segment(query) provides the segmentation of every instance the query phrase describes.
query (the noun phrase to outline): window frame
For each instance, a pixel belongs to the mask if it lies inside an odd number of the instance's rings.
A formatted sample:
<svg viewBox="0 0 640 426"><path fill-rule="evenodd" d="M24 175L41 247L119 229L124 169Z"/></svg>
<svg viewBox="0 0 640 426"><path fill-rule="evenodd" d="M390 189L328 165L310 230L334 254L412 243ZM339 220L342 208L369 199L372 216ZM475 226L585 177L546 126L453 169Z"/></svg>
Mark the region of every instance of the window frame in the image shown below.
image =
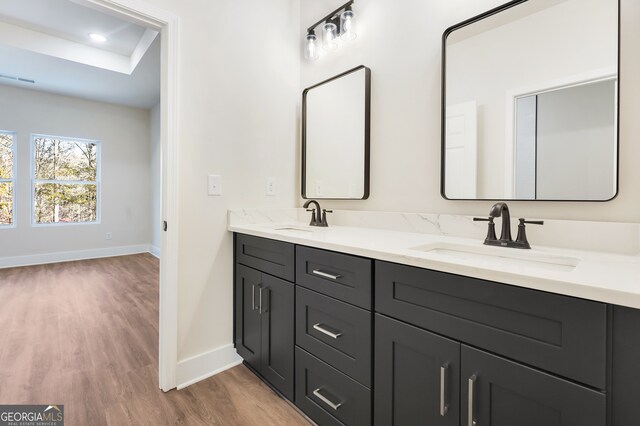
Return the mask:
<svg viewBox="0 0 640 426"><path fill-rule="evenodd" d="M39 134L33 133L30 139L30 172L31 188L30 211L30 222L32 227L48 227L100 225L101 223L101 141L96 139L90 139L65 136L59 136L47 134ZM96 178L95 182L91 181L60 180L44 180L35 178L35 138L44 138L87 143L94 143L96 146ZM37 223L35 220L35 186L40 183L91 185L96 185L96 220L84 222L67 222Z"/></svg>
<svg viewBox="0 0 640 426"><path fill-rule="evenodd" d="M0 134L8 135L12 136L12 179L0 178L0 183L12 183L12 224L0 224L0 229L7 229L16 228L17 214L16 215L17 205L17 192L16 188L17 174L17 132L13 131L0 130Z"/></svg>

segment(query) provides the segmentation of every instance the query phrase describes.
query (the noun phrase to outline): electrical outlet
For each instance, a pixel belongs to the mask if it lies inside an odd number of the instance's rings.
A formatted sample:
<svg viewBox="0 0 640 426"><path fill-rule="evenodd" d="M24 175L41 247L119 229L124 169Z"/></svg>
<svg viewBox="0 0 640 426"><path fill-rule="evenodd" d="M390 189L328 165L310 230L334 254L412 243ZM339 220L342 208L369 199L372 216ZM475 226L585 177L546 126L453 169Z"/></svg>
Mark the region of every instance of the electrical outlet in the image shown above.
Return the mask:
<svg viewBox="0 0 640 426"><path fill-rule="evenodd" d="M111 232L107 232L105 235L105 240L112 240L112 234Z"/></svg>
<svg viewBox="0 0 640 426"><path fill-rule="evenodd" d="M220 175L209 175L208 178L208 195L211 196L218 196L222 195L222 176Z"/></svg>
<svg viewBox="0 0 640 426"><path fill-rule="evenodd" d="M266 181L266 195L269 196L275 196L276 194L276 179L274 178L267 178Z"/></svg>

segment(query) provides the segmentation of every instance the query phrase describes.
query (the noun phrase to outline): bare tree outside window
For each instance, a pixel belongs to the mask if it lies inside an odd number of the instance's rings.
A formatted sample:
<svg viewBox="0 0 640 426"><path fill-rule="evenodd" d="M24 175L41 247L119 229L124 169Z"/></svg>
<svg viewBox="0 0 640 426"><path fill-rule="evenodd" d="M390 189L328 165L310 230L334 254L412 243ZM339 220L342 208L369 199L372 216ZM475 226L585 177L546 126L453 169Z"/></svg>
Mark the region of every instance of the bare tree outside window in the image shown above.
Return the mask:
<svg viewBox="0 0 640 426"><path fill-rule="evenodd" d="M15 183L14 162L14 154L15 134L10 132L0 132L0 226L12 225L14 221L14 187Z"/></svg>
<svg viewBox="0 0 640 426"><path fill-rule="evenodd" d="M96 222L98 213L97 207L98 201L98 142L65 138L35 135L33 141L34 164L33 168L34 178L34 224Z"/></svg>

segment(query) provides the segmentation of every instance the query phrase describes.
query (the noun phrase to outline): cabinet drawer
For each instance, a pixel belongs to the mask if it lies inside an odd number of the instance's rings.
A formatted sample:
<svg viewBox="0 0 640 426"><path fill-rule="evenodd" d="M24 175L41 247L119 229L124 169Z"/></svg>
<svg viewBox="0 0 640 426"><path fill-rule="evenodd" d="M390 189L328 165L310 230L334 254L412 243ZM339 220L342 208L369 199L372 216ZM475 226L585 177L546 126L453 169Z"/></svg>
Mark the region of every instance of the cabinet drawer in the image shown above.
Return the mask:
<svg viewBox="0 0 640 426"><path fill-rule="evenodd" d="M606 396L602 393L493 355L471 348L463 346L461 351L462 367L461 377L463 385L462 406L461 416L463 424L537 426L602 426L606 424Z"/></svg>
<svg viewBox="0 0 640 426"><path fill-rule="evenodd" d="M296 283L321 293L366 309L371 309L371 300L372 260L364 258L300 246L296 247Z"/></svg>
<svg viewBox="0 0 640 426"><path fill-rule="evenodd" d="M605 389L606 357L606 304L599 303L466 277L384 262L376 262L376 311L380 312L463 342L482 348L601 389Z"/></svg>
<svg viewBox="0 0 640 426"><path fill-rule="evenodd" d="M296 290L296 344L332 366L368 387L371 387L372 320L371 312L303 288L298 286Z"/></svg>
<svg viewBox="0 0 640 426"><path fill-rule="evenodd" d="M254 268L258 270L292 282L295 276L294 270L295 266L295 252L294 245L289 243L241 234L236 234L236 261L244 265Z"/></svg>
<svg viewBox="0 0 640 426"><path fill-rule="evenodd" d="M351 426L371 424L371 395L370 390L299 348L296 348L296 405L319 425L347 425Z"/></svg>

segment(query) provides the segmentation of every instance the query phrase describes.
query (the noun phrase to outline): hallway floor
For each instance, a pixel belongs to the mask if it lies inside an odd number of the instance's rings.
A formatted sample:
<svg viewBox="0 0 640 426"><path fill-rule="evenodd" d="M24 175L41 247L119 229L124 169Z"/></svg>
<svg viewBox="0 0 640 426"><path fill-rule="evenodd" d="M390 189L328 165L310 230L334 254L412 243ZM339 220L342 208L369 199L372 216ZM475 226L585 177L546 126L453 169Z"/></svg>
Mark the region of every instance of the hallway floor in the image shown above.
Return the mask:
<svg viewBox="0 0 640 426"><path fill-rule="evenodd" d="M164 393L158 389L158 290L159 261L149 254L0 270L0 330L2 337L0 348L0 404L65 404L65 425L306 425L306 420L243 366L239 366L179 391Z"/></svg>

